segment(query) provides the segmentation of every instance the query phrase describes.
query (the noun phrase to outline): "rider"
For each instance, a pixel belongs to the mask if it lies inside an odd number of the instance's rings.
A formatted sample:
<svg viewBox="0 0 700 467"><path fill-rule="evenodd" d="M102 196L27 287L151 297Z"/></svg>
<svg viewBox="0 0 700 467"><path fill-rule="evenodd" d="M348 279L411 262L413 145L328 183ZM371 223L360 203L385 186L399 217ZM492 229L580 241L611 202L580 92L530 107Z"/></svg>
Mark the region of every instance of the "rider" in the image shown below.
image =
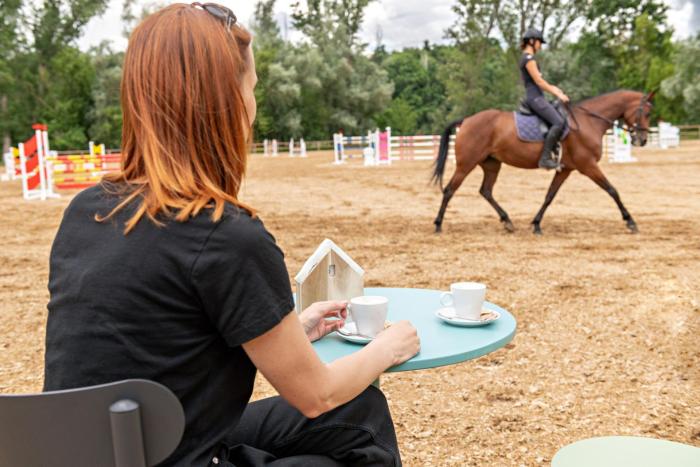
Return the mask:
<svg viewBox="0 0 700 467"><path fill-rule="evenodd" d="M558 168L558 162L552 157L552 153L564 130L566 122L559 112L544 98L543 90L548 92L564 103L569 102L569 97L557 87L545 81L540 72L534 56L546 42L541 31L530 28L523 37L521 46L523 53L519 65L526 92L526 102L531 109L536 114L550 125L549 130L545 138L544 147L538 164L539 168L552 169Z"/></svg>

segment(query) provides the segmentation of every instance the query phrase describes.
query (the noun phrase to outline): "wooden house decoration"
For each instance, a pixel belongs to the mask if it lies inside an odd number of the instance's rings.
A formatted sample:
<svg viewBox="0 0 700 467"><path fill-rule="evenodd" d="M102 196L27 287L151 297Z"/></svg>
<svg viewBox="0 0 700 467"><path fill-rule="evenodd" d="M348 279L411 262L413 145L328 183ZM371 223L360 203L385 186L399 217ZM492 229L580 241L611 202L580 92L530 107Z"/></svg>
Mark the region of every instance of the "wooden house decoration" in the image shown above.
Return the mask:
<svg viewBox="0 0 700 467"><path fill-rule="evenodd" d="M306 262L295 278L296 286L296 308L299 313L315 302L331 300L347 300L364 294L364 270L346 253L331 240L325 239L314 253Z"/></svg>

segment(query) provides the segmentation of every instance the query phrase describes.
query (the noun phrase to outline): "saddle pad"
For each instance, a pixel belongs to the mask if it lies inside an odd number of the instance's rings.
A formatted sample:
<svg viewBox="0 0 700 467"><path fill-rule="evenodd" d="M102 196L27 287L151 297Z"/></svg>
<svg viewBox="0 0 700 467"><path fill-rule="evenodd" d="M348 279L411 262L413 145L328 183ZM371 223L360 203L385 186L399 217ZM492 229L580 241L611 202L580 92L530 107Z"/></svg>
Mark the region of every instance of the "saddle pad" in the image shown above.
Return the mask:
<svg viewBox="0 0 700 467"><path fill-rule="evenodd" d="M524 115L517 112L514 112L515 125L517 130L518 138L525 142L543 142L547 131L547 126L537 115ZM564 140L568 136L570 129L567 124L560 140Z"/></svg>

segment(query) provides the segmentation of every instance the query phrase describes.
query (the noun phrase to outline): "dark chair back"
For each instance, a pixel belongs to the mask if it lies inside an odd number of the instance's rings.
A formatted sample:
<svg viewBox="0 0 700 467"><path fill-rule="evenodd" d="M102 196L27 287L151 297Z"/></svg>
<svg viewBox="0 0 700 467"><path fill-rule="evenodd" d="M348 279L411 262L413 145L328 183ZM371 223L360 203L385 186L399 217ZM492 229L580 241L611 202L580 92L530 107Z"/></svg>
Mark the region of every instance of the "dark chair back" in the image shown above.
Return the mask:
<svg viewBox="0 0 700 467"><path fill-rule="evenodd" d="M154 465L166 459L177 447L184 431L185 419L182 407L176 396L167 388L155 382L144 380L128 380L98 386L28 395L0 395L0 466L44 467L49 466L92 467L142 467Z"/></svg>

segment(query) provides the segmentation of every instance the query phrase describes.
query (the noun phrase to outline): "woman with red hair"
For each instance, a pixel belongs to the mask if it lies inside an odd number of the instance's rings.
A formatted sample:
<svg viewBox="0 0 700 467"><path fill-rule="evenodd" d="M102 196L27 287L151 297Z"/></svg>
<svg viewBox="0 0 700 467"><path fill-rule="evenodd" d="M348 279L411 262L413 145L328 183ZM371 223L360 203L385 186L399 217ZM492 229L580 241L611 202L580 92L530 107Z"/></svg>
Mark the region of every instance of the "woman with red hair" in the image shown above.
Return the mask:
<svg viewBox="0 0 700 467"><path fill-rule="evenodd" d="M252 209L237 199L247 162L247 146L256 112L254 89L257 78L249 33L238 25L234 13L219 4L174 4L145 19L132 33L125 58L121 93L123 117L122 172L105 178L100 185L79 193L67 208L51 251L45 365L45 391L94 385L131 378L144 378L162 383L175 393L185 409L186 427L181 443L164 465L401 465L395 433L385 397L370 384L386 369L406 361L420 350L416 330L407 322L397 323L360 351L327 365L322 363L309 343L344 324L327 318L347 315L343 301L317 304L297 315L283 254ZM249 403L257 369L277 390L281 396Z"/></svg>

